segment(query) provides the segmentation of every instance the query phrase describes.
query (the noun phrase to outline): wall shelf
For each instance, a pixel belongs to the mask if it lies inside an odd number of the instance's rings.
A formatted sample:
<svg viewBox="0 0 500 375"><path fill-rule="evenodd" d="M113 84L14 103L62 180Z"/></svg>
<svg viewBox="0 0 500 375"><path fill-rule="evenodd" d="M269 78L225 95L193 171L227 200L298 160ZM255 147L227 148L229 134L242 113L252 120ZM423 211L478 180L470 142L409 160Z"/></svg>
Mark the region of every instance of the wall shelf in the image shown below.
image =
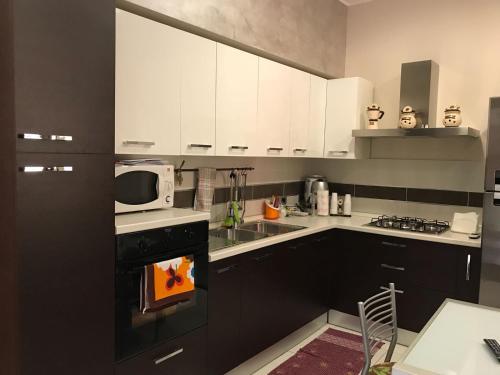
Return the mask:
<svg viewBox="0 0 500 375"><path fill-rule="evenodd" d="M450 128L440 127L438 128L424 128L404 129L400 128L386 129L357 129L352 131L352 136L356 138L383 138L418 137L443 138L454 137L463 137L476 138L480 137L480 131L477 129L469 127L460 127Z"/></svg>

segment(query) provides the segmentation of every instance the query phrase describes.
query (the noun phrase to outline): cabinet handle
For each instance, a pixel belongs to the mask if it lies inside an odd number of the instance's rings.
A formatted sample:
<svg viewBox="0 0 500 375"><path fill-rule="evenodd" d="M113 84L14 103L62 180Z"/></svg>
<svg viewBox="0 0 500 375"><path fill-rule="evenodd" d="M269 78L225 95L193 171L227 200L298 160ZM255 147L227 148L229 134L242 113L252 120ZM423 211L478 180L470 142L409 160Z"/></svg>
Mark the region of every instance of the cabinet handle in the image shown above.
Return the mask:
<svg viewBox="0 0 500 375"><path fill-rule="evenodd" d="M188 147L195 148L212 148L212 145L208 144L189 144Z"/></svg>
<svg viewBox="0 0 500 375"><path fill-rule="evenodd" d="M28 173L52 172L72 172L74 167L70 166L50 166L46 167L42 166L24 166L19 168L21 172Z"/></svg>
<svg viewBox="0 0 500 375"><path fill-rule="evenodd" d="M402 294L404 294L404 291L403 290L395 289L395 293ZM391 290L387 287L380 286L380 289L386 291Z"/></svg>
<svg viewBox="0 0 500 375"><path fill-rule="evenodd" d="M20 133L19 135L18 133L18 138L22 139L31 140L40 140L59 141L63 141L70 142L74 139L73 138L72 136L62 135L43 135L35 133Z"/></svg>
<svg viewBox="0 0 500 375"><path fill-rule="evenodd" d="M248 148L248 146L230 146L230 149L241 150L247 150Z"/></svg>
<svg viewBox="0 0 500 375"><path fill-rule="evenodd" d="M381 264L380 267L383 268L394 270L401 271L405 271L405 267L392 266L392 265L385 264Z"/></svg>
<svg viewBox="0 0 500 375"><path fill-rule="evenodd" d="M314 242L319 243L327 240L329 238L327 237L322 237L320 238L314 239Z"/></svg>
<svg viewBox="0 0 500 375"><path fill-rule="evenodd" d="M217 275L218 274L221 274L227 272L236 268L237 268L237 265L235 264L222 268L216 270Z"/></svg>
<svg viewBox="0 0 500 375"><path fill-rule="evenodd" d="M406 248L407 246L406 244L402 244L394 243L386 241L382 241L381 244L385 246L393 247Z"/></svg>
<svg viewBox="0 0 500 375"><path fill-rule="evenodd" d="M271 151L283 151L283 148L281 147L270 147L266 150Z"/></svg>
<svg viewBox="0 0 500 375"><path fill-rule="evenodd" d="M297 152L305 152L308 150L305 148L296 148L292 151Z"/></svg>
<svg viewBox="0 0 500 375"><path fill-rule="evenodd" d="M345 154L348 154L349 151L343 150L330 150L329 153Z"/></svg>
<svg viewBox="0 0 500 375"><path fill-rule="evenodd" d="M270 253L266 253L268 254L265 254L261 256L254 257L253 260L257 261L258 262L259 262L268 258L272 256L274 254Z"/></svg>
<svg viewBox="0 0 500 375"><path fill-rule="evenodd" d="M181 348L169 354L159 358L155 359L154 362L155 365L158 365L171 358L183 353L183 348Z"/></svg>
<svg viewBox="0 0 500 375"><path fill-rule="evenodd" d="M470 268L471 258L471 254L468 254L467 256L466 273L465 277L466 281L470 281Z"/></svg>
<svg viewBox="0 0 500 375"><path fill-rule="evenodd" d="M127 145L135 145L150 146L154 146L156 143L152 141L142 141L130 140L126 140L122 142L124 143L122 144Z"/></svg>

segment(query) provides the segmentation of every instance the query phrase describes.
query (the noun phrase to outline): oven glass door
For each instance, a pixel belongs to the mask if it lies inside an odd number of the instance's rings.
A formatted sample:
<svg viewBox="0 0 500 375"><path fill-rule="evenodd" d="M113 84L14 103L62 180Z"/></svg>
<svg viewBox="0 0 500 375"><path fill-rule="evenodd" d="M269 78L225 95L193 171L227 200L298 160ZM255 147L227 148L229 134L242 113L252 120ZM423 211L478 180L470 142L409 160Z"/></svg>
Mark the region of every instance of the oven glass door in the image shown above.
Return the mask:
<svg viewBox="0 0 500 375"><path fill-rule="evenodd" d="M130 262L121 262L117 265L116 282L116 359L120 360L141 352L157 344L182 335L206 324L207 318L207 279L208 257L207 249L208 245L204 244L189 248L171 251L160 256L143 258ZM178 258L187 257L194 260L194 290L189 292L189 297L168 303L166 307L156 307L152 309L145 309L141 304L141 296L144 291L142 282L145 275L145 266Z"/></svg>
<svg viewBox="0 0 500 375"><path fill-rule="evenodd" d="M159 187L159 177L157 173L146 171L130 171L117 176L115 179L115 200L120 203L127 205L144 205L158 200L159 196L158 185Z"/></svg>

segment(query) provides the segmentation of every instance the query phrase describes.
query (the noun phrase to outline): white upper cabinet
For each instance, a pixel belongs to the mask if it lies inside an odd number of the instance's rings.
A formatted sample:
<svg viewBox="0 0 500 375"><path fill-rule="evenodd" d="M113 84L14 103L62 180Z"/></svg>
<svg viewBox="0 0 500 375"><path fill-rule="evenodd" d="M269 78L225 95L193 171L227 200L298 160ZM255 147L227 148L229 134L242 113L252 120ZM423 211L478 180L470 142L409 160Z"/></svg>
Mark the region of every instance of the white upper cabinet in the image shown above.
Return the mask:
<svg viewBox="0 0 500 375"><path fill-rule="evenodd" d="M373 99L373 87L372 83L362 78L356 77L351 78L328 80L326 115L325 140L324 156L328 158L355 158L359 155L355 147L355 140L352 136L352 130L364 127L365 121L365 113L366 107L370 105Z"/></svg>
<svg viewBox="0 0 500 375"><path fill-rule="evenodd" d="M326 92L327 80L313 75L296 70L294 70L291 95L292 95L291 118L291 150L290 155L296 157L323 157L325 120Z"/></svg>
<svg viewBox="0 0 500 375"><path fill-rule="evenodd" d="M181 40L182 48L180 52L181 66L181 134L180 142L181 154L186 155L215 155L215 115L216 71L216 42L182 31Z"/></svg>
<svg viewBox="0 0 500 375"><path fill-rule="evenodd" d="M180 31L167 26L121 10L117 10L116 29L116 79L115 132L115 153L120 154L176 155L180 154L180 44Z"/></svg>
<svg viewBox="0 0 500 375"><path fill-rule="evenodd" d="M277 157L288 156L289 152L291 105L291 96L292 68L267 59L259 58L258 99L257 132L258 136L257 149L257 155L262 156L273 156Z"/></svg>
<svg viewBox="0 0 500 375"><path fill-rule="evenodd" d="M323 157L324 149L325 124L327 93L327 80L317 76L311 75L311 83L310 104L308 140L308 145L307 156L319 158Z"/></svg>
<svg viewBox="0 0 500 375"><path fill-rule="evenodd" d="M257 119L258 75L258 57L240 50L221 44L217 44L217 52L216 127L216 155L228 156L256 156L257 135L256 131Z"/></svg>
<svg viewBox="0 0 500 375"><path fill-rule="evenodd" d="M310 126L310 104L311 82L311 75L296 69L292 69L290 96L291 94L290 115L290 156L307 157L310 151L308 136L309 138Z"/></svg>

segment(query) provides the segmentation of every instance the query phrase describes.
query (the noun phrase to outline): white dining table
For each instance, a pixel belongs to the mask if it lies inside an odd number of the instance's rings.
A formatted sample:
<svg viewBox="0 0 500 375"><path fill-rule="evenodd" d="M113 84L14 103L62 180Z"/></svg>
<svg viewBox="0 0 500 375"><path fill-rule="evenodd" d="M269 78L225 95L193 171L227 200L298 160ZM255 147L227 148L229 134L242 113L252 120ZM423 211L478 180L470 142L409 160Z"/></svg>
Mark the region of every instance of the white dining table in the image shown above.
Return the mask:
<svg viewBox="0 0 500 375"><path fill-rule="evenodd" d="M495 357L484 342L483 338L492 338L500 342L500 309L450 299L446 299L423 329L418 335L401 360L394 366L392 375L491 375L500 374L500 363Z"/></svg>

